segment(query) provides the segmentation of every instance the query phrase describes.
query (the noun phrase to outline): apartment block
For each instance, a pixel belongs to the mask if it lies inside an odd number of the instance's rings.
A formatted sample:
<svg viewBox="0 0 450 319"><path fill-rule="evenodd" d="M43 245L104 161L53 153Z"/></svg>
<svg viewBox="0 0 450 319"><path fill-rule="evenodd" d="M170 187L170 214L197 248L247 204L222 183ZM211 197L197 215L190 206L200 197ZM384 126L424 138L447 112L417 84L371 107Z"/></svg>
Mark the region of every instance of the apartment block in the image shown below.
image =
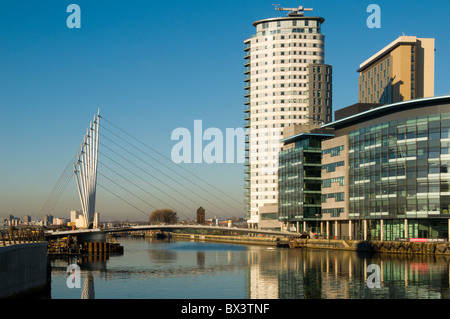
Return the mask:
<svg viewBox="0 0 450 319"><path fill-rule="evenodd" d="M297 10L291 10L286 17L278 17L255 21L256 34L244 41L245 77L245 103L244 127L250 130L245 145L246 159L244 175L247 221L250 227L258 227L260 220L260 208L269 205L278 204L278 154L281 148L284 128L293 125L319 125L331 122L332 106L332 66L325 64L325 37L322 32L322 25L325 20L321 17L305 16L301 7Z"/></svg>
<svg viewBox="0 0 450 319"><path fill-rule="evenodd" d="M362 63L357 71L359 74L359 103L375 103L388 104L420 98L434 97L434 78L435 56L435 39L429 38L418 38L414 36L401 36L384 48Z"/></svg>

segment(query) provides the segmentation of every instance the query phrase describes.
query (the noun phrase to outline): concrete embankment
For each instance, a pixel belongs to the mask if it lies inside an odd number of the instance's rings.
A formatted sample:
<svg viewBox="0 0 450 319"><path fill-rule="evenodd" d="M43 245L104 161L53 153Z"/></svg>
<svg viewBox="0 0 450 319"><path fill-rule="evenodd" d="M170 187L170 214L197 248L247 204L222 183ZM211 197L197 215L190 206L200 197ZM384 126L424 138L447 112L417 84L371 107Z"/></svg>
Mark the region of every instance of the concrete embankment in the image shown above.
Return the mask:
<svg viewBox="0 0 450 319"><path fill-rule="evenodd" d="M446 242L418 242L378 241L370 241L322 239L293 239L273 237L246 236L204 235L195 234L173 233L173 238L179 238L195 240L200 240L216 242L245 244L264 245L295 248L305 248L326 249L380 253L413 254L436 255L446 255L450 256L450 243Z"/></svg>
<svg viewBox="0 0 450 319"><path fill-rule="evenodd" d="M314 248L319 248L366 252L379 253L411 254L436 255L450 255L450 244L447 242L430 242L388 241L368 241L346 240L337 240L315 239L301 240L296 240L299 247Z"/></svg>
<svg viewBox="0 0 450 319"><path fill-rule="evenodd" d="M0 247L0 298L19 297L25 295L42 291L48 288L50 283L50 277L48 260L47 255L47 242L41 242L37 243L30 243L16 244Z"/></svg>

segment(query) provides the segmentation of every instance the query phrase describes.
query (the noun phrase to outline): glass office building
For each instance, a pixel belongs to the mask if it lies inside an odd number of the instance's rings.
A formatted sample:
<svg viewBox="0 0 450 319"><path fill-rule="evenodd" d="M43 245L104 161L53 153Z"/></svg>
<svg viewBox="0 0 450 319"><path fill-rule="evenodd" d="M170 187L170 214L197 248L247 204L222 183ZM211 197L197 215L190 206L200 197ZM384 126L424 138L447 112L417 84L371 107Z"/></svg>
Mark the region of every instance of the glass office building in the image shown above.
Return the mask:
<svg viewBox="0 0 450 319"><path fill-rule="evenodd" d="M348 221L344 221L348 227L348 235L357 238L393 240L404 238L449 238L450 199L450 96L445 96L407 101L379 107L322 126L335 129L336 138L344 136L348 139L348 194L345 199L349 203Z"/></svg>
<svg viewBox="0 0 450 319"><path fill-rule="evenodd" d="M278 183L279 187L279 220L296 228L299 232L309 229L315 231L319 228L319 224L321 216L321 187L322 183L321 174L322 165L321 160L322 155L321 144L322 140L335 136L331 134L302 133L282 140L283 144L283 148L279 155Z"/></svg>

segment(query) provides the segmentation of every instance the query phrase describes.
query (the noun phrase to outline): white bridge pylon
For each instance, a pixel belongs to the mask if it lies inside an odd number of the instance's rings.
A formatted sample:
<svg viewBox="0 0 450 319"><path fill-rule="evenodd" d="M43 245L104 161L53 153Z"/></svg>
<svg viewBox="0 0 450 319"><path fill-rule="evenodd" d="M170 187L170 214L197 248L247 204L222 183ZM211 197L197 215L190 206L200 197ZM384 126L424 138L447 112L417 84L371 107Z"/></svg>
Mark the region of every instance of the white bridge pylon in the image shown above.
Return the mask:
<svg viewBox="0 0 450 319"><path fill-rule="evenodd" d="M81 204L81 208L84 218L85 228L93 228L95 209L96 188L97 182L98 151L99 137L100 112L99 110L98 113L94 118L93 122L91 122L83 141L81 145L81 149L76 163L74 163L74 168L79 196Z"/></svg>

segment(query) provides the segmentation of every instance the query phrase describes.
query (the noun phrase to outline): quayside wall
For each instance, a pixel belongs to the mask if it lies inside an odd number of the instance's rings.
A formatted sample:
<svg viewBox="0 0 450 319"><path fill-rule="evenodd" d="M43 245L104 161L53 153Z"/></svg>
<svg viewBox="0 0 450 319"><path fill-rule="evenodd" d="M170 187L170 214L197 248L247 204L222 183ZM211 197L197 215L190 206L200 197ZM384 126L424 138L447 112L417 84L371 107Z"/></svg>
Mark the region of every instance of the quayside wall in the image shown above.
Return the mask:
<svg viewBox="0 0 450 319"><path fill-rule="evenodd" d="M329 249L344 250L377 253L415 254L434 255L450 255L450 243L446 242L421 242L399 241L368 241L346 240L307 239L298 239L293 242L291 240L291 247L297 247L316 248Z"/></svg>
<svg viewBox="0 0 450 319"><path fill-rule="evenodd" d="M48 242L40 242L38 243L30 243L14 244L0 247L0 298L18 297L43 291L49 287L51 279L48 266L47 249Z"/></svg>
<svg viewBox="0 0 450 319"><path fill-rule="evenodd" d="M215 235L186 234L184 233L172 233L172 237L187 239L229 243L248 244L276 246L280 247L301 248L329 249L338 250L355 251L377 253L416 254L433 255L446 255L450 256L450 242L435 242L381 241L336 240L334 239L304 239L251 236L237 236Z"/></svg>

